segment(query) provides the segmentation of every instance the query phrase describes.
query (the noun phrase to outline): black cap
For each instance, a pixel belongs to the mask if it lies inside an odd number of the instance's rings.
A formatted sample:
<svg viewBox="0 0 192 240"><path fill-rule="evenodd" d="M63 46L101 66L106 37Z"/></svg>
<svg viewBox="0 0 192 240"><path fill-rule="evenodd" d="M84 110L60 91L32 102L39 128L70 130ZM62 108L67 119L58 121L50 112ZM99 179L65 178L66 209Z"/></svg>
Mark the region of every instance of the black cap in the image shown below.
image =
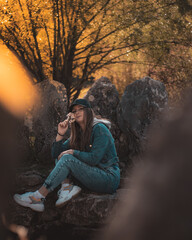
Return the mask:
<svg viewBox="0 0 192 240"><path fill-rule="evenodd" d="M91 108L91 106L89 102L85 99L76 99L71 105L69 108L69 112L71 112L73 107L76 105L80 105L86 107L87 108Z"/></svg>

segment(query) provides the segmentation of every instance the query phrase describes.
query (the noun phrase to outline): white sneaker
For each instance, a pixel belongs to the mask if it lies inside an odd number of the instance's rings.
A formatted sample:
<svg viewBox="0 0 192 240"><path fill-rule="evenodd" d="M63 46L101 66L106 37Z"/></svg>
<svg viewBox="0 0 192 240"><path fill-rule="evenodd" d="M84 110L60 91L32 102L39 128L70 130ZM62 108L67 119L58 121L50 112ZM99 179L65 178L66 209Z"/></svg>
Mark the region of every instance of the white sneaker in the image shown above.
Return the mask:
<svg viewBox="0 0 192 240"><path fill-rule="evenodd" d="M29 192L25 193L20 195L21 194L15 194L13 197L16 202L17 203L22 206L31 208L33 210L39 212L43 212L44 210L44 202L45 198L38 198L34 197L33 192Z"/></svg>
<svg viewBox="0 0 192 240"><path fill-rule="evenodd" d="M55 207L60 207L64 206L67 202L76 196L81 192L81 188L80 187L75 185L70 184L66 186L61 188L58 192L58 200L57 200L55 205L57 206Z"/></svg>

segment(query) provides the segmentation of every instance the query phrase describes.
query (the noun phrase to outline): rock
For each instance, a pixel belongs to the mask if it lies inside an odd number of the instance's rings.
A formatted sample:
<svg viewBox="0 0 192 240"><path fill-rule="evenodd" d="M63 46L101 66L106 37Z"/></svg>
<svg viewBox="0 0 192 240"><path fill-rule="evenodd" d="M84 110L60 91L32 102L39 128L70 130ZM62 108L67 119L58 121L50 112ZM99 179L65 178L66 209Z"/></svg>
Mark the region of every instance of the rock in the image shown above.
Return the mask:
<svg viewBox="0 0 192 240"><path fill-rule="evenodd" d="M28 230L30 239L38 239L36 238L30 238L35 234L45 232L47 233L52 228L60 227L60 231L68 226L72 226L72 231L70 237L72 236L73 229L77 228L80 229L86 227L86 232L84 229L84 235L90 232L94 233L98 226L103 226L108 223L108 219L117 200L117 194L109 195L108 194L104 195L90 194L84 192L71 201L65 206L61 208L55 208L56 194L51 193L50 196L45 203L45 211L42 213L38 213L31 210L32 209L22 207L13 202L13 200L10 200L9 204L11 212L9 216L9 222L19 225L25 226ZM75 234L78 236L78 233Z"/></svg>
<svg viewBox="0 0 192 240"><path fill-rule="evenodd" d="M119 95L115 85L113 85L109 79L105 77L101 77L101 78L97 80L89 90L86 95L85 97L90 103L95 113L114 122L116 122L116 109L118 105L119 101Z"/></svg>
<svg viewBox="0 0 192 240"><path fill-rule="evenodd" d="M117 122L113 123L112 121L110 132L111 131L112 134L114 138L115 142L116 149L117 151L118 156L121 160L124 156L127 156L128 154L129 149L127 147L128 143L128 139L126 135L122 132L120 128L118 127Z"/></svg>
<svg viewBox="0 0 192 240"><path fill-rule="evenodd" d="M51 157L51 145L56 135L57 130L57 126L60 121L64 119L67 113L67 99L66 90L63 84L56 81L45 80L37 84L37 88L41 97L41 102L39 102L38 106L34 106L31 112L31 120L28 114L28 125L30 129L30 120L31 122L31 144L33 145L35 158L41 162L48 163Z"/></svg>
<svg viewBox="0 0 192 240"><path fill-rule="evenodd" d="M117 199L117 195L115 194L104 194L100 195L94 194L84 194L86 193L82 194L76 199L70 202L67 205L65 209L62 214L62 220L63 222L72 224L80 226L92 226L106 223L106 219L110 214L115 202Z"/></svg>
<svg viewBox="0 0 192 240"><path fill-rule="evenodd" d="M33 170L31 171L27 171L24 173L19 173L16 178L15 185L15 190L16 192L20 192L22 193L26 191L26 187L28 189L35 189L43 184L45 177L45 176L38 171L37 170Z"/></svg>
<svg viewBox="0 0 192 240"><path fill-rule="evenodd" d="M34 151L31 144L30 130L28 126L25 125L24 118L23 118L18 125L17 129L17 133L16 135L17 139L16 144L17 152L17 156L19 160L21 163L26 162L26 158L28 162L34 160Z"/></svg>
<svg viewBox="0 0 192 240"><path fill-rule="evenodd" d="M31 209L22 207L15 203L12 198L9 201L10 213L9 220L10 222L18 225L22 225L28 228L30 232L34 232L33 230L43 229L48 228L52 225L63 225L68 224L76 226L85 226L89 227L94 226L105 224L107 220L107 218L110 214L113 207L118 198L118 194L101 194L91 193L84 190L75 198L71 200L68 204L61 208L56 208L55 203L57 199L57 188L56 191L50 193L45 202L45 211L42 213L38 213L31 210ZM22 193L30 191L34 191L40 187L44 181L45 178L46 177L36 170L31 170L24 173L19 173L16 178L15 185L15 192Z"/></svg>
<svg viewBox="0 0 192 240"><path fill-rule="evenodd" d="M105 224L108 216L109 216L114 205L117 200L117 194L110 195L108 194L99 195L95 194L82 193L74 199L73 199L65 206L61 208L55 208L56 195L54 194L51 195L50 199L47 200L45 204L45 210L43 213L39 213L35 212L28 208L24 208L18 205L11 200L10 202L10 206L12 210L11 213L11 222L19 225L21 224L29 228L33 226L31 226L33 218L38 214L38 222L34 223L39 225L41 221L44 224L51 222L54 224L72 224L78 226L91 226Z"/></svg>
<svg viewBox="0 0 192 240"><path fill-rule="evenodd" d="M128 137L128 139L132 135L136 140L146 136L148 128L154 120L158 118L159 114L165 107L167 103L168 98L166 90L164 84L149 77L145 77L145 78L138 80L127 86L120 102L118 106L117 111L118 124L120 128Z"/></svg>

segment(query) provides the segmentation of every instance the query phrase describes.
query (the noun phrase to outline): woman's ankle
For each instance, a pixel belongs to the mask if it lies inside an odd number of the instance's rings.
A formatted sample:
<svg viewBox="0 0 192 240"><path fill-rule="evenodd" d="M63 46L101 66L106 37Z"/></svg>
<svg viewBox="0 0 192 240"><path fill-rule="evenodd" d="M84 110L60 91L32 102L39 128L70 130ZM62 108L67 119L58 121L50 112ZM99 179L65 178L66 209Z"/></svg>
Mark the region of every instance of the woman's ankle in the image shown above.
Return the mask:
<svg viewBox="0 0 192 240"><path fill-rule="evenodd" d="M44 198L45 198L45 196L39 192L39 190L35 191L33 195L34 197L39 199Z"/></svg>
<svg viewBox="0 0 192 240"><path fill-rule="evenodd" d="M42 186L38 191L44 198L48 195L49 191L48 190L45 186Z"/></svg>

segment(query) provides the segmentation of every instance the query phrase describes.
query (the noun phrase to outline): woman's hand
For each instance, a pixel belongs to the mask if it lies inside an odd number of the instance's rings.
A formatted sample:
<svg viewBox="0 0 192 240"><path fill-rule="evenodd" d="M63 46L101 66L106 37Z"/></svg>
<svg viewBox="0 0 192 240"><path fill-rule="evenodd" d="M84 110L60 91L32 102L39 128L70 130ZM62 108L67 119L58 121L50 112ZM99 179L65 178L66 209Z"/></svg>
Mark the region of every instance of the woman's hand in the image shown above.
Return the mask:
<svg viewBox="0 0 192 240"><path fill-rule="evenodd" d="M60 160L61 157L66 154L70 154L73 155L73 151L75 151L73 149L69 149L69 150L64 151L58 156L58 160Z"/></svg>
<svg viewBox="0 0 192 240"><path fill-rule="evenodd" d="M67 131L69 122L71 123L72 122L76 119L74 119L74 114L70 112L67 116L67 119L62 122L61 121L58 125L58 131L59 135L64 135L66 132Z"/></svg>
<svg viewBox="0 0 192 240"><path fill-rule="evenodd" d="M58 132L56 137L56 141L58 141L62 140L68 128L69 124L73 123L75 121L74 114L70 112L71 113L67 114L67 119L62 122L61 121L58 125L58 129L57 132Z"/></svg>
<svg viewBox="0 0 192 240"><path fill-rule="evenodd" d="M66 132L68 128L68 122L69 122L67 118L65 121L64 119L64 121L59 123L58 126L58 131L59 135L64 135Z"/></svg>

